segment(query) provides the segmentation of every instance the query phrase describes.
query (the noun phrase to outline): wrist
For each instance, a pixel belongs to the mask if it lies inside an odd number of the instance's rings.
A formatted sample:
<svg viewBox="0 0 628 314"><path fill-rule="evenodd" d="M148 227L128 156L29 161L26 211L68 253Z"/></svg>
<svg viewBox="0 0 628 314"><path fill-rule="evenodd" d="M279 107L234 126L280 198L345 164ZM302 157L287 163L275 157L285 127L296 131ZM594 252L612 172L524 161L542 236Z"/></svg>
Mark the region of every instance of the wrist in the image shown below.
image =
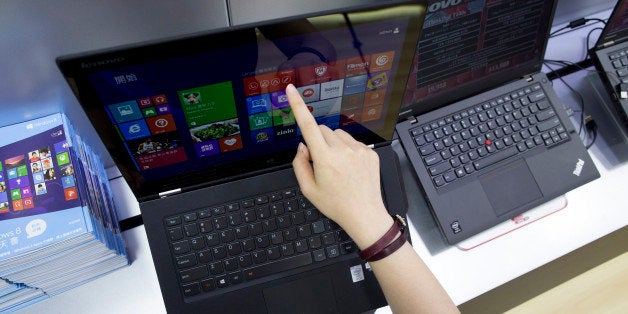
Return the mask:
<svg viewBox="0 0 628 314"><path fill-rule="evenodd" d="M359 222L353 223L345 228L343 227L347 233L357 245L360 250L362 250L370 246L380 239L390 228L393 225L394 221L384 208L384 210L372 215L363 215Z"/></svg>

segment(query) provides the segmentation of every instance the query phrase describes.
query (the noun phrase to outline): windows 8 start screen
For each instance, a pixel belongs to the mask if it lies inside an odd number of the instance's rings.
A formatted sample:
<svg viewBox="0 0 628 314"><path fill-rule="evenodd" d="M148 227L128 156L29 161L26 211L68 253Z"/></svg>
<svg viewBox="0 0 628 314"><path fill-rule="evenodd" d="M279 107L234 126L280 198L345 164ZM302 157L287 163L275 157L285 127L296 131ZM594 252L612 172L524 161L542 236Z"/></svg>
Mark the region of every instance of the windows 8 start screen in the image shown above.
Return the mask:
<svg viewBox="0 0 628 314"><path fill-rule="evenodd" d="M402 45L404 31L396 30L387 33L386 40L370 40L359 51L353 47L350 35L331 30L320 33L325 41L333 43L331 52L321 49L322 53L311 53L307 49L298 56L287 57L272 41L262 41L253 45L230 47L197 54L171 58L91 73L89 78L115 129L139 172L148 179L160 177L161 170L186 168L192 170L200 165L218 165L231 161L288 149L294 149L300 135L285 93L287 84L294 84L319 124L324 124L333 129L375 123L384 118L386 111L384 104L389 97L396 64L395 57ZM357 34L381 34L382 25L365 25Z"/></svg>

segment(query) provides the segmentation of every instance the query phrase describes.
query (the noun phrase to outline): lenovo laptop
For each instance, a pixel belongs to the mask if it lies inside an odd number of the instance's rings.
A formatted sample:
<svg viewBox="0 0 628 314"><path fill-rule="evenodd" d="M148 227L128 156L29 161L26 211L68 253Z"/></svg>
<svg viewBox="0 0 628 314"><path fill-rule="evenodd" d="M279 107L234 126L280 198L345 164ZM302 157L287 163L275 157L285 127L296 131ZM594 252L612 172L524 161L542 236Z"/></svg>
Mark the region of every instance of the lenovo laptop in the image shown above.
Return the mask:
<svg viewBox="0 0 628 314"><path fill-rule="evenodd" d="M429 206L447 242L454 244L599 177L596 169L546 76L540 72L556 1L531 0L527 1L434 1L430 2L404 104L397 129L401 143L415 171Z"/></svg>
<svg viewBox="0 0 628 314"><path fill-rule="evenodd" d="M291 165L298 143L303 140L283 91L290 82L299 89L317 121L334 129L341 128L375 149L380 157L384 199L391 212L405 213L405 201L397 166L396 155L390 146L426 8L420 1L358 7L344 12L327 12L321 15L292 18L262 25L250 25L187 37L59 58L58 65L138 200L166 309L171 312L254 313L357 313L384 306L385 300L373 274L358 257L356 246L338 226L318 212L300 193Z"/></svg>
<svg viewBox="0 0 628 314"><path fill-rule="evenodd" d="M589 52L609 93L613 102L612 108L623 125L624 130L628 132L628 23L628 3L624 0L619 0L614 9L594 48Z"/></svg>

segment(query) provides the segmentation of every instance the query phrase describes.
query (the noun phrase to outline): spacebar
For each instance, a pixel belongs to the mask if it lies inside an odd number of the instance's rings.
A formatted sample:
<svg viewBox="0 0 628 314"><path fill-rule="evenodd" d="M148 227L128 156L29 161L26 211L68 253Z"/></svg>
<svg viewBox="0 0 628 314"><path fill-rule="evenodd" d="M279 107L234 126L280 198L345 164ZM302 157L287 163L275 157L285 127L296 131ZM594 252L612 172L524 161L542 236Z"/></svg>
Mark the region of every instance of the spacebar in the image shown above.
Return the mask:
<svg viewBox="0 0 628 314"><path fill-rule="evenodd" d="M298 255L281 260L269 263L254 267L244 270L245 277L247 280L251 280L265 276L296 268L299 267L311 264L313 260L311 254L310 252Z"/></svg>
<svg viewBox="0 0 628 314"><path fill-rule="evenodd" d="M508 148L500 151L485 158L475 161L474 165L477 170L484 168L500 161L509 157L517 154L518 152L517 148L513 146L513 147Z"/></svg>

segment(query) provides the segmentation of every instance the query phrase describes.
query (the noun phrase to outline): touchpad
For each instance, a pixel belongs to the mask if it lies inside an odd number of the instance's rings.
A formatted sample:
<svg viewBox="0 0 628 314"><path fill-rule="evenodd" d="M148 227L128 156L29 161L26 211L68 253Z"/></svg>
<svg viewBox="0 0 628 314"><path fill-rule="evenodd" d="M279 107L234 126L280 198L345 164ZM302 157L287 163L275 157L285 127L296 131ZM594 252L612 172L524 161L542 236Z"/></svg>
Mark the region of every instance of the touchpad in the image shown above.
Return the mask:
<svg viewBox="0 0 628 314"><path fill-rule="evenodd" d="M275 287L268 288L263 291L268 313L338 313L331 279L328 274L323 273L289 282Z"/></svg>
<svg viewBox="0 0 628 314"><path fill-rule="evenodd" d="M542 197L542 194L525 160L522 159L515 162L488 173L480 177L480 181L485 192L497 216L500 216L523 205Z"/></svg>

